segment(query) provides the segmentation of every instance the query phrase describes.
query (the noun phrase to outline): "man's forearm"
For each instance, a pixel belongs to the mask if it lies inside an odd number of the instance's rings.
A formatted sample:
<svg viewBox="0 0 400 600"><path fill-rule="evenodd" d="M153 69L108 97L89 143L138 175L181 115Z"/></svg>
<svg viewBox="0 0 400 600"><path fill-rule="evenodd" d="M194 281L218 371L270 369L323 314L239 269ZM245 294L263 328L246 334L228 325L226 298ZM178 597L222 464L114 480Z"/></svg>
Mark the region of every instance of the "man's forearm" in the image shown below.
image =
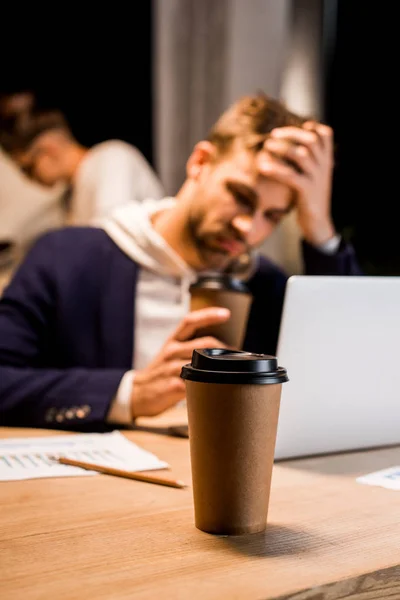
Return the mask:
<svg viewBox="0 0 400 600"><path fill-rule="evenodd" d="M335 253L327 253L303 241L302 247L305 271L306 275L362 275L362 271L357 260L353 247L341 240L340 244Z"/></svg>
<svg viewBox="0 0 400 600"><path fill-rule="evenodd" d="M89 369L81 368L59 369L39 369L2 365L0 369L0 424L5 425L11 425L17 422L21 425L33 427L46 427L66 429L76 429L85 428L95 423L105 423L112 402L125 371L121 369Z"/></svg>

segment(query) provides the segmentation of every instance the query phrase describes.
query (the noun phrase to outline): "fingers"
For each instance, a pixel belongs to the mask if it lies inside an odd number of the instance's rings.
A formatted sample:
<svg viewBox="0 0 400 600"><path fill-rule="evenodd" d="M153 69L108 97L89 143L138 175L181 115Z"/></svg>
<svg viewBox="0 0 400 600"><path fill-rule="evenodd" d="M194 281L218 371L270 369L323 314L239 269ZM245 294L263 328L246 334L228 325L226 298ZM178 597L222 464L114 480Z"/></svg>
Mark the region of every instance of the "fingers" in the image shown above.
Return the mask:
<svg viewBox="0 0 400 600"><path fill-rule="evenodd" d="M277 158L280 164L283 161L294 168L300 173L311 176L314 168L315 168L315 162L309 150L306 146L294 144L286 139L268 139L265 144L265 148L270 155L272 152L272 158Z"/></svg>
<svg viewBox="0 0 400 600"><path fill-rule="evenodd" d="M173 360L169 361L166 363L163 375L167 377L180 377L180 374L183 366L187 365L190 359L186 359L184 360Z"/></svg>
<svg viewBox="0 0 400 600"><path fill-rule="evenodd" d="M302 189L304 175L300 173L290 165L275 159L267 153L264 153L264 155L259 161L259 169L261 174L265 176L287 185L293 189L298 191L298 190Z"/></svg>
<svg viewBox="0 0 400 600"><path fill-rule="evenodd" d="M192 338L198 328L225 322L230 318L230 312L228 309L216 307L210 307L190 312L182 321L170 339L178 341L185 341Z"/></svg>
<svg viewBox="0 0 400 600"><path fill-rule="evenodd" d="M186 359L165 360L159 364L151 368L151 377L147 376L147 380L156 381L170 377L176 377L180 375L181 370L184 365L188 364L190 359L184 358Z"/></svg>
<svg viewBox="0 0 400 600"><path fill-rule="evenodd" d="M148 405L147 416L155 416L163 412L172 407L179 402L185 399L186 393L185 384L183 380L176 378L172 378L165 381L165 386L166 392L159 395L157 400Z"/></svg>
<svg viewBox="0 0 400 600"><path fill-rule="evenodd" d="M145 390L141 390L132 396L131 401L131 413L133 418L144 416L155 416L163 412L185 398L186 390L184 381L178 377L171 376L152 381Z"/></svg>
<svg viewBox="0 0 400 600"><path fill-rule="evenodd" d="M185 386L185 382L179 377L172 376L164 381L164 390L163 396L172 396L175 398L170 402L173 403L184 398L186 390Z"/></svg>
<svg viewBox="0 0 400 600"><path fill-rule="evenodd" d="M309 121L303 124L303 128L310 131L314 131L318 135L320 143L326 149L324 150L329 150L333 153L333 146L334 136L332 128L323 124L314 122L313 121Z"/></svg>
<svg viewBox="0 0 400 600"><path fill-rule="evenodd" d="M266 142L266 146L269 140L284 140L292 142L294 144L306 147L311 155L316 161L320 162L325 158L331 158L333 151L333 132L331 128L325 125L319 123L308 121L301 127L282 127L272 130L270 136Z"/></svg>
<svg viewBox="0 0 400 600"><path fill-rule="evenodd" d="M171 338L167 342L154 361L147 367L141 371L136 372L131 400L131 412L134 418L141 416L154 416L172 406L185 397L185 383L180 377L182 367L190 361L195 348L218 347L226 347L223 343L213 337L206 336L192 339L197 329L225 322L230 318L230 311L226 309L217 307L211 307L189 313L182 321Z"/></svg>
<svg viewBox="0 0 400 600"><path fill-rule="evenodd" d="M224 348L228 347L219 340L210 336L206 336L199 338L195 338L186 342L171 341L165 348L164 358L167 360L182 359L186 359L184 364L191 360L194 349L215 348Z"/></svg>

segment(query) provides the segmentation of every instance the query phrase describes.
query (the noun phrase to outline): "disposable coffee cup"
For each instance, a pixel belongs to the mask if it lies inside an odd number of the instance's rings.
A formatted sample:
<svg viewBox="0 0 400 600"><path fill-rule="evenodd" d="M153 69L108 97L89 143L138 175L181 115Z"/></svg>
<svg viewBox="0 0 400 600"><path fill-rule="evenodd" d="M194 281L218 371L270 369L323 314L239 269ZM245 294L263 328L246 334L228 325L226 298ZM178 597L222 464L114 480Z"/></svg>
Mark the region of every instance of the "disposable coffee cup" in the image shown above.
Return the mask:
<svg viewBox="0 0 400 600"><path fill-rule="evenodd" d="M282 383L288 381L287 371L277 365L277 359L273 356L221 349L207 349L193 351L192 362L182 368L181 377L185 380L188 417L193 490L196 527L204 532L221 535L238 535L263 531L266 527L280 403Z"/></svg>
<svg viewBox="0 0 400 600"><path fill-rule="evenodd" d="M190 306L191 311L214 306L227 308L231 311L231 316L227 322L209 326L196 330L196 337L212 336L229 346L238 349L242 349L250 310L252 302L252 296L248 288L245 283L239 280L223 274L208 274L199 277L197 281L190 286L191 301Z"/></svg>

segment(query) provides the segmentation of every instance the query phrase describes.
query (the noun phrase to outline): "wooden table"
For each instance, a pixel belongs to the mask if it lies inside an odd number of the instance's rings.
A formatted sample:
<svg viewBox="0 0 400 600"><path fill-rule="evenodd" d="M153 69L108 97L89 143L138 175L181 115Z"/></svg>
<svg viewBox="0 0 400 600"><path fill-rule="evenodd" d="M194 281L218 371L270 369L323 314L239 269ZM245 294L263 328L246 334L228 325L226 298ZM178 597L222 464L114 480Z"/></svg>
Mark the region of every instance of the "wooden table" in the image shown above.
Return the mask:
<svg viewBox="0 0 400 600"><path fill-rule="evenodd" d="M78 599L136 599L223 600L289 598L298 600L400 598L400 533L400 494L386 489L361 485L354 480L359 475L400 463L400 448L278 463L274 468L268 529L266 533L233 538L212 536L198 531L193 525L192 489L181 490L102 475L87 477L0 483L0 596L1 600ZM190 483L189 449L187 440L144 431L127 432L127 437L171 464L172 474ZM54 432L0 428L0 437L28 435L54 435ZM181 421L181 411L176 410L150 423L161 430L165 423Z"/></svg>

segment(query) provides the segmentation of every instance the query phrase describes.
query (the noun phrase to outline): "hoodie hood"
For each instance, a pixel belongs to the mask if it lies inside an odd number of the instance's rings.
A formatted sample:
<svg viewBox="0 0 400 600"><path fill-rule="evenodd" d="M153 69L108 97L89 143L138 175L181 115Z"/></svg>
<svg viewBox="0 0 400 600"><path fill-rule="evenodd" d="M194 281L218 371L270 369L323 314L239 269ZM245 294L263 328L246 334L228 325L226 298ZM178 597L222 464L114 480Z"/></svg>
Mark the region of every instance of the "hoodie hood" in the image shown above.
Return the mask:
<svg viewBox="0 0 400 600"><path fill-rule="evenodd" d="M157 212L173 207L176 202L174 198L166 198L162 200L146 200L140 204L133 202L116 209L110 216L103 219L100 225L108 234L123 252L143 267L157 274L164 276L195 279L195 273L185 262L165 241L154 229L151 222L151 217Z"/></svg>
<svg viewBox="0 0 400 600"><path fill-rule="evenodd" d="M148 199L139 204L134 202L121 206L100 221L99 226L103 228L120 249L133 260L145 268L159 275L177 278L185 280L189 283L196 280L197 274L165 241L154 229L151 222L152 216L156 213L173 207L177 200L172 197L167 197L161 200ZM251 254L240 258L226 271L231 275L244 280L248 279L255 270L257 262L256 255Z"/></svg>

